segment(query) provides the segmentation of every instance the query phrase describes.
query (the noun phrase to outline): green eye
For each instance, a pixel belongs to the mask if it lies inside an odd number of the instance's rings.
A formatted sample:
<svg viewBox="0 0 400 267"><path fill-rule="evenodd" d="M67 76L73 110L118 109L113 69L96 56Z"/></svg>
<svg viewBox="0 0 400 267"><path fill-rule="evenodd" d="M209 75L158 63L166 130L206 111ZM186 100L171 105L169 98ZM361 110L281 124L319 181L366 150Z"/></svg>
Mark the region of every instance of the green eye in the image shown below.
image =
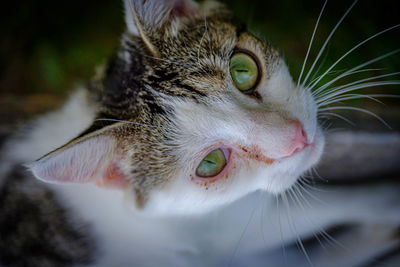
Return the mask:
<svg viewBox="0 0 400 267"><path fill-rule="evenodd" d="M243 92L251 89L255 87L258 80L258 76L259 70L257 64L253 58L247 54L240 52L238 52L231 57L230 64L230 72L234 83L239 90Z"/></svg>
<svg viewBox="0 0 400 267"><path fill-rule="evenodd" d="M213 177L217 175L223 170L226 165L226 158L224 153L221 149L217 149L212 151L205 157L203 159L200 163L196 170L196 175L200 177L208 178L209 177Z"/></svg>

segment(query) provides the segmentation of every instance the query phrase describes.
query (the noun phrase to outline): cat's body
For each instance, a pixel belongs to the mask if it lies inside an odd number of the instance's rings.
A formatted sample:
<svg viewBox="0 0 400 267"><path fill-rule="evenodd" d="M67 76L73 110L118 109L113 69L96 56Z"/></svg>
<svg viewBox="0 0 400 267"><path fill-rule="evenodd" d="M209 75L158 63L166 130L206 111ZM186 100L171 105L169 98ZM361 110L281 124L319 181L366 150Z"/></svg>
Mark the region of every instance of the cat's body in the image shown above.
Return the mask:
<svg viewBox="0 0 400 267"><path fill-rule="evenodd" d="M222 7L212 2L199 8L190 1L168 1L170 10L157 1L126 3L128 31L124 36L121 48L107 69L86 88L74 93L64 107L32 123L30 129L12 138L6 145L2 154L0 207L4 214L0 220L0 264L20 266L54 266L87 264L101 266L306 266L310 264L305 254L294 245L300 239L307 239L324 229L341 225L344 230L333 237L345 247L320 240L329 248L325 251L314 241L304 243L311 262L317 266L356 266L369 263L395 249L399 244L396 228L400 220L398 186L361 187L357 190L335 187L334 192L318 191L303 196L313 207L289 204L297 199L275 196L293 185L301 174L319 160L324 144L324 138L317 121L315 104L310 92L299 90L293 83L285 65L274 50L251 35ZM233 86L226 69L232 56L248 49L252 57L262 58L258 90L245 90L243 94ZM209 151L220 146L227 160L225 176L208 180L192 170ZM36 161L28 166L37 178L54 184L47 184L34 180L30 173L21 171L21 164ZM40 206L26 219L27 210L13 208L13 204ZM168 11L174 14L170 25ZM325 204L315 203L316 198Z"/></svg>

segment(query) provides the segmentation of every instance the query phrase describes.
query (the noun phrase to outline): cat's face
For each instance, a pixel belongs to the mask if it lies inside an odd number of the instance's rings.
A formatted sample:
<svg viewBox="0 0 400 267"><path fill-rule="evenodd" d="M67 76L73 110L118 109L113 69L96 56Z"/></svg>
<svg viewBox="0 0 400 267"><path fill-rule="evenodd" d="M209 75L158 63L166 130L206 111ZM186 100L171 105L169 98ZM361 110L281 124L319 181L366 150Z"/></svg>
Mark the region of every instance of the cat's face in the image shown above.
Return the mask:
<svg viewBox="0 0 400 267"><path fill-rule="evenodd" d="M94 182L101 186L123 189L133 195L135 206L142 211L159 214L182 213L200 213L233 201L253 191L264 190L274 194L279 194L292 186L302 174L318 162L324 146L324 139L317 121L317 107L309 91L296 85L278 53L272 48L252 35L222 6L213 2L198 4L187 0L155 1L125 1L128 30L122 41L122 47L102 78L93 82L92 93L98 113L97 118L122 120L126 122L95 121L88 131L70 143L34 163L31 167L34 174L42 180L53 182Z"/></svg>

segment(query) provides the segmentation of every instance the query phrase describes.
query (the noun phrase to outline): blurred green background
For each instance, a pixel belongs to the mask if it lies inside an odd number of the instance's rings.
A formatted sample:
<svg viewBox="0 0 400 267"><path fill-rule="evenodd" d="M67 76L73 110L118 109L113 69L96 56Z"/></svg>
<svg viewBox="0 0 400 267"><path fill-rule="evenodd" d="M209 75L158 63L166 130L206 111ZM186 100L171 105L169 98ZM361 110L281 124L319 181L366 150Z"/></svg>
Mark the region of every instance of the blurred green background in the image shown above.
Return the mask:
<svg viewBox="0 0 400 267"><path fill-rule="evenodd" d="M78 84L91 76L97 66L106 62L107 58L113 53L119 42L119 37L124 28L122 1L96 1L92 0L48 1L19 0L21 1L8 1L7 6L3 6L0 21L0 109L20 109L28 113L36 113L58 104L65 94L70 91ZM297 79L318 14L323 4L323 0L315 0L243 1L225 1L241 20L247 23L253 31L278 48L287 62L295 79ZM394 0L361 0L339 28L328 47L324 57L322 66L326 68L353 46L377 32L400 22L399 4ZM353 53L335 69L343 71L388 52L400 48L400 30L396 29L375 39ZM313 59L332 28L352 2L348 0L330 0L322 19L311 54ZM369 73L368 76L400 71L400 55L395 55L371 66L382 70ZM400 90L399 86L389 86L382 89L375 88L366 92L380 92L390 94L399 94ZM400 101L388 98L385 103L396 106ZM6 116L8 111L2 111L1 116Z"/></svg>

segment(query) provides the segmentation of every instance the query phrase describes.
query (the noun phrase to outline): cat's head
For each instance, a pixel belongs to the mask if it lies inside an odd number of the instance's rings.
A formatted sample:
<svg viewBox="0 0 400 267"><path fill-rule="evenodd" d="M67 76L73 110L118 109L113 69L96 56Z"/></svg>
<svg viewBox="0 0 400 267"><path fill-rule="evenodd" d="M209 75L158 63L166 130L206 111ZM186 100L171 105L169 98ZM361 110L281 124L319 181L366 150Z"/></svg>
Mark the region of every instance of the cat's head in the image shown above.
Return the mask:
<svg viewBox="0 0 400 267"><path fill-rule="evenodd" d="M317 120L317 107L309 91L296 85L277 51L250 33L243 24L239 23L224 6L214 2L196 3L189 0L133 0L125 0L127 30L122 39L122 46L101 77L93 81L89 89L97 110L97 118L88 130L64 146L34 162L30 167L36 177L47 182L64 183L93 183L99 186L122 190L134 196L132 204L139 210L151 213L200 213L231 202L253 191L264 190L276 195L290 188L303 173L318 162L324 146L324 138Z"/></svg>

